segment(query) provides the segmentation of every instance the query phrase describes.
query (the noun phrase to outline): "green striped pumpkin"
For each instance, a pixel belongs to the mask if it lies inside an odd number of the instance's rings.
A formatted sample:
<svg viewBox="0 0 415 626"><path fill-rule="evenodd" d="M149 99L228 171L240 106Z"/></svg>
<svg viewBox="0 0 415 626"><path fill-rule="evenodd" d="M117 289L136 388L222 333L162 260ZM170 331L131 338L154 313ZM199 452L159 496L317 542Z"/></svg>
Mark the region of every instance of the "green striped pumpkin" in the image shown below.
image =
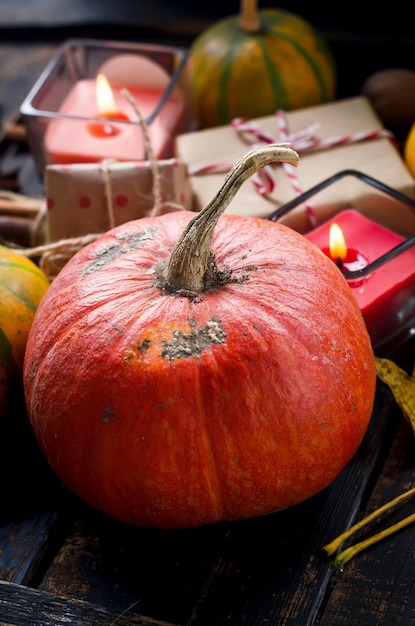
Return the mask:
<svg viewBox="0 0 415 626"><path fill-rule="evenodd" d="M21 388L23 364L27 339L38 304L49 286L49 281L42 271L33 262L17 252L0 245L0 418L5 417L12 403L13 395L19 393Z"/></svg>
<svg viewBox="0 0 415 626"><path fill-rule="evenodd" d="M336 67L330 48L321 34L303 18L284 10L274 9L257 10L257 0L242 0L240 14L220 20L201 33L193 42L189 51L190 67L196 122L200 129L229 123L235 117L254 118L273 114L278 108L288 111L320 104L334 99L336 88Z"/></svg>

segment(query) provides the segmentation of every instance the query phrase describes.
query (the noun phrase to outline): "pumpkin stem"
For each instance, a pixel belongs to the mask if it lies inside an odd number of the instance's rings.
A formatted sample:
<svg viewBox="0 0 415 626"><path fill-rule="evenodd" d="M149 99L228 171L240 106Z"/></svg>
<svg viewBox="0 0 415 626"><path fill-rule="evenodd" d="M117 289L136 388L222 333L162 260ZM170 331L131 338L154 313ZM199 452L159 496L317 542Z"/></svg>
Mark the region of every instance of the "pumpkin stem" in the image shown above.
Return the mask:
<svg viewBox="0 0 415 626"><path fill-rule="evenodd" d="M217 269L211 249L211 242L214 230L220 216L226 209L244 182L260 169L274 162L287 162L293 165L298 165L299 155L290 148L290 144L286 144L269 144L252 150L236 162L226 177L224 183L211 202L206 205L188 224L174 248L163 276L163 287L171 292L183 294L191 297L223 282L223 274Z"/></svg>
<svg viewBox="0 0 415 626"><path fill-rule="evenodd" d="M243 31L248 33L257 32L260 30L261 26L257 5L258 5L258 0L241 0L240 9L240 13L238 23L239 28Z"/></svg>

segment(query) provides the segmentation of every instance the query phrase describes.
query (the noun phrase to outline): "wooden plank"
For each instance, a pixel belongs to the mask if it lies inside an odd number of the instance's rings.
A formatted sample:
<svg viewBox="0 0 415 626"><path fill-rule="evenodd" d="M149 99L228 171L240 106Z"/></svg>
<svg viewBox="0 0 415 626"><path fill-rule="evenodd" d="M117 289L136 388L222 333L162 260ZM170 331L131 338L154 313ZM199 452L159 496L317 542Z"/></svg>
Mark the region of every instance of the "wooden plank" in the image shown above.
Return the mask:
<svg viewBox="0 0 415 626"><path fill-rule="evenodd" d="M35 513L28 518L17 521L13 520L0 526L0 579L26 585L35 576L40 563L53 547L56 523L59 519L58 511L52 509Z"/></svg>
<svg viewBox="0 0 415 626"><path fill-rule="evenodd" d="M122 611L131 606L131 613L139 612L157 619L183 624L187 622L218 554L218 547L223 543L226 529L220 525L210 527L179 531L162 531L130 527L92 511L86 506L79 509L73 531L67 537L60 551L53 560L40 585L40 589L74 598L101 604L112 610Z"/></svg>
<svg viewBox="0 0 415 626"><path fill-rule="evenodd" d="M0 626L32 626L36 625L49 626L62 626L62 624L71 624L75 626L131 626L174 626L173 624L150 619L140 615L122 614L106 610L105 608L76 600L71 600L29 588L2 581L0 581Z"/></svg>

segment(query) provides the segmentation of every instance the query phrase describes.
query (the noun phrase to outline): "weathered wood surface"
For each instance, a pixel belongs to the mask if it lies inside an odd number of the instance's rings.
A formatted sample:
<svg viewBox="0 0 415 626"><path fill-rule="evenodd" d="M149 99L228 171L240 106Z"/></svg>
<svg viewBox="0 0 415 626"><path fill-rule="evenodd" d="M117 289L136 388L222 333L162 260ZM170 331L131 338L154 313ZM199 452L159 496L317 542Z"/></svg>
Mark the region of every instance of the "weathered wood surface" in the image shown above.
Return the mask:
<svg viewBox="0 0 415 626"><path fill-rule="evenodd" d="M23 406L16 406L14 419L0 425L0 468L3 477L0 504L0 625L20 626L103 625L237 626L347 626L405 626L415 623L414 525L356 557L340 574L322 552L321 547L358 519L415 484L415 446L413 434L387 388L379 382L374 411L369 430L357 454L333 484L305 503L263 518L185 531L155 531L128 527L91 510L62 486L45 462L32 435ZM0 47L0 101L6 116L13 116L35 79L53 53L54 46L8 44ZM415 503L407 503L370 528L372 532L413 512ZM414 361L415 337L396 356L408 368ZM369 531L360 531L358 539L365 537ZM21 154L22 162L27 162L27 154Z"/></svg>
<svg viewBox="0 0 415 626"><path fill-rule="evenodd" d="M99 605L95 605L74 600L68 602L67 598L40 592L28 587L23 589L17 585L0 581L0 624L6 626L42 626L70 624L78 626L175 626L175 625L128 613L123 614L112 612Z"/></svg>

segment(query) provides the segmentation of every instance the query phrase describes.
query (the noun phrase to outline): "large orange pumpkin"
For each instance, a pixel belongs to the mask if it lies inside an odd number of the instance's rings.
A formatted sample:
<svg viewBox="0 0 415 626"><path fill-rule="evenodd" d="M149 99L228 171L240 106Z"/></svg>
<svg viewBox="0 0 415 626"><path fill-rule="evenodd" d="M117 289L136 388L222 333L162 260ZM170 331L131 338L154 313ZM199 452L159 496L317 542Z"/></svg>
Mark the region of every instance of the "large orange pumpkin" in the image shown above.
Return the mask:
<svg viewBox="0 0 415 626"><path fill-rule="evenodd" d="M182 528L261 515L298 503L324 489L339 473L358 448L371 417L376 377L374 354L360 310L340 270L319 249L289 227L256 218L221 214L243 181L258 168L274 160L296 161L296 154L286 147L264 146L255 151L234 167L217 197L199 214L184 211L130 222L113 229L77 253L61 270L39 307L28 340L24 372L25 391L29 416L38 440L51 465L67 486L92 506L120 520L149 527Z"/></svg>
<svg viewBox="0 0 415 626"><path fill-rule="evenodd" d="M336 67L329 45L321 33L302 17L290 12L273 8L257 10L257 0L241 0L240 13L215 22L198 36L191 45L189 55L196 121L200 129L228 123L235 117L252 118L274 114L277 109L292 110L320 104L334 99L336 90Z"/></svg>
<svg viewBox="0 0 415 626"><path fill-rule="evenodd" d="M8 412L13 395L18 393L21 389L24 356L28 334L38 305L49 285L49 281L42 271L30 260L13 250L5 246L0 246L0 418L4 417Z"/></svg>

